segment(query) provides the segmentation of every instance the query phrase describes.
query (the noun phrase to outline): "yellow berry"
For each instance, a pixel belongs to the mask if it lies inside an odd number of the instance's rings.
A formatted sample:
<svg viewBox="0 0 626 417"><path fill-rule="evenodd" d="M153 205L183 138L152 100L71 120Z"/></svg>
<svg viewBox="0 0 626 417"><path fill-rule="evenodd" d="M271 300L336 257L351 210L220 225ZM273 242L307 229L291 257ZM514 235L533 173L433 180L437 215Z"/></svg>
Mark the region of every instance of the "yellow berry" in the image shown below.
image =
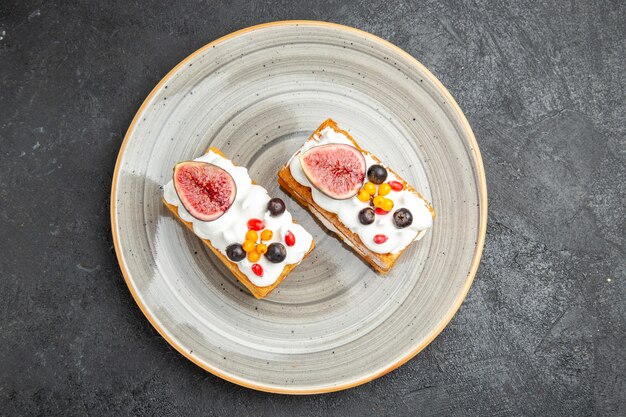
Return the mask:
<svg viewBox="0 0 626 417"><path fill-rule="evenodd" d="M381 204L381 206L379 207L388 212L392 210L394 206L394 202L390 199L386 198L385 197Z"/></svg>
<svg viewBox="0 0 626 417"><path fill-rule="evenodd" d="M266 244L262 243L261 243L256 246L256 252L257 252L262 255L266 253L268 249Z"/></svg>
<svg viewBox="0 0 626 417"><path fill-rule="evenodd" d="M375 207L377 207L382 208L382 204L385 199L385 197L381 196L376 196L375 198L374 196L373 203Z"/></svg>
<svg viewBox="0 0 626 417"><path fill-rule="evenodd" d="M362 190L366 192L370 195L375 195L376 193L376 185L370 182L367 182L362 188Z"/></svg>
<svg viewBox="0 0 626 417"><path fill-rule="evenodd" d="M390 193L391 189L391 187L388 183L384 183L378 186L378 195L380 195L384 196Z"/></svg>
<svg viewBox="0 0 626 417"><path fill-rule="evenodd" d="M245 252L250 253L255 250L256 242L251 240L245 240L242 246Z"/></svg>
<svg viewBox="0 0 626 417"><path fill-rule="evenodd" d="M272 239L273 233L271 230L267 229L261 233L261 240L263 241L267 241L271 239Z"/></svg>
<svg viewBox="0 0 626 417"><path fill-rule="evenodd" d="M255 262L259 261L261 254L260 254L256 251L250 251L247 256L249 261L254 263Z"/></svg>
<svg viewBox="0 0 626 417"><path fill-rule="evenodd" d="M370 194L368 193L364 190L360 190L357 196L358 199L363 202L369 202L370 198Z"/></svg>
<svg viewBox="0 0 626 417"><path fill-rule="evenodd" d="M258 239L258 234L256 231L252 230L248 230L248 231L246 234L245 239L251 241L256 242Z"/></svg>

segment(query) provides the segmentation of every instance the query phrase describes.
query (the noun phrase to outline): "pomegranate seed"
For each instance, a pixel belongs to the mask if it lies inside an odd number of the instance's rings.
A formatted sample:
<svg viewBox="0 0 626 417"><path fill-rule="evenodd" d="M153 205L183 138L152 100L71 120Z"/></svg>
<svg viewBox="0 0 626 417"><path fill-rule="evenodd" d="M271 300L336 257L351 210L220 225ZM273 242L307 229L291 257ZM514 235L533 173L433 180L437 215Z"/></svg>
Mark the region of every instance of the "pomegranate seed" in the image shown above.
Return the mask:
<svg viewBox="0 0 626 417"><path fill-rule="evenodd" d="M256 263L252 265L252 270L254 274L260 277L264 276L263 275L263 269L261 265Z"/></svg>
<svg viewBox="0 0 626 417"><path fill-rule="evenodd" d="M384 210L381 208L377 207L375 210L375 213L378 215L385 215L389 213L389 212Z"/></svg>
<svg viewBox="0 0 626 417"><path fill-rule="evenodd" d="M290 247L295 245L295 238L294 234L290 231L287 231L287 232L284 239L288 247L289 245Z"/></svg>
<svg viewBox="0 0 626 417"><path fill-rule="evenodd" d="M394 191L401 191L403 188L403 184L397 181L390 181L388 183Z"/></svg>
<svg viewBox="0 0 626 417"><path fill-rule="evenodd" d="M253 218L253 219L248 220L247 225L249 230L253 230L258 231L263 230L265 227L264 223L262 220Z"/></svg>
<svg viewBox="0 0 626 417"><path fill-rule="evenodd" d="M376 244L381 244L387 241L388 239L387 235L379 234L377 235L375 235L373 239Z"/></svg>

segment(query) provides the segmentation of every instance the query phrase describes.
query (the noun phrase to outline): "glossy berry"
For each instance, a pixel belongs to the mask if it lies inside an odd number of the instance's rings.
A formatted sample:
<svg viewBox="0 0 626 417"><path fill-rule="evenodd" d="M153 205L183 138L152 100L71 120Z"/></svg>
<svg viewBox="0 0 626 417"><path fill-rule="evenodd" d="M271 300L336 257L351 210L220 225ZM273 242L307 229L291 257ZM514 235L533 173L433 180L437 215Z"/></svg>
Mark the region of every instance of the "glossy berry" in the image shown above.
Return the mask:
<svg viewBox="0 0 626 417"><path fill-rule="evenodd" d="M403 184L397 181L390 181L388 183L393 191L401 191L403 188Z"/></svg>
<svg viewBox="0 0 626 417"><path fill-rule="evenodd" d="M254 230L248 230L245 236L245 240L249 240L255 242L258 240L258 233Z"/></svg>
<svg viewBox="0 0 626 417"><path fill-rule="evenodd" d="M274 242L268 246L265 256L270 262L275 263L279 263L285 260L286 256L286 249L284 245L278 242Z"/></svg>
<svg viewBox="0 0 626 417"><path fill-rule="evenodd" d="M357 195L357 197L360 201L365 202L369 202L370 198L370 194L363 190L361 190Z"/></svg>
<svg viewBox="0 0 626 417"><path fill-rule="evenodd" d="M287 246L294 246L296 241L294 234L290 231L287 231L287 232L284 239Z"/></svg>
<svg viewBox="0 0 626 417"><path fill-rule="evenodd" d="M254 250L256 245L256 242L251 240L247 240L243 243L242 247L244 251L249 253L250 252Z"/></svg>
<svg viewBox="0 0 626 417"><path fill-rule="evenodd" d="M254 263L255 262L259 261L261 254L260 254L255 250L250 252L249 252L247 256L249 261Z"/></svg>
<svg viewBox="0 0 626 417"><path fill-rule="evenodd" d="M263 269L261 265L255 263L255 264L252 265L252 270L254 274L260 277L264 276L263 275Z"/></svg>
<svg viewBox="0 0 626 417"><path fill-rule="evenodd" d="M385 197L381 196L377 196L373 198L373 203L375 207L379 207L382 208L382 204L385 199Z"/></svg>
<svg viewBox="0 0 626 417"><path fill-rule="evenodd" d="M375 214L380 215L385 215L389 213L389 212L379 207L378 206L375 210Z"/></svg>
<svg viewBox="0 0 626 417"><path fill-rule="evenodd" d="M375 218L375 214L373 209L370 207L366 207L359 212L358 217L360 223L364 225L368 225L374 222Z"/></svg>
<svg viewBox="0 0 626 417"><path fill-rule="evenodd" d="M267 241L273 238L273 233L271 230L267 229L261 233L261 240L263 241Z"/></svg>
<svg viewBox="0 0 626 417"><path fill-rule="evenodd" d="M388 239L388 237L386 235L382 234L376 234L373 239L376 244L381 244L387 241Z"/></svg>
<svg viewBox="0 0 626 417"><path fill-rule="evenodd" d="M267 209L270 213L271 216L278 216L285 212L286 207L284 202L282 199L278 198L273 198L268 202Z"/></svg>
<svg viewBox="0 0 626 417"><path fill-rule="evenodd" d="M363 185L362 190L364 191L370 195L375 195L376 193L376 185L371 182L367 182L367 183Z"/></svg>
<svg viewBox="0 0 626 417"><path fill-rule="evenodd" d="M268 248L266 244L262 243L259 243L256 248L256 252L257 252L261 255L265 254L267 252Z"/></svg>
<svg viewBox="0 0 626 417"><path fill-rule="evenodd" d="M386 179L388 174L386 169L380 165L373 165L368 168L367 175L369 181L375 184L382 184Z"/></svg>
<svg viewBox="0 0 626 417"><path fill-rule="evenodd" d="M381 204L381 206L379 207L388 212L392 210L394 206L394 202L390 199L385 197Z"/></svg>
<svg viewBox="0 0 626 417"><path fill-rule="evenodd" d="M242 245L238 244L231 244L226 248L226 252L227 256L230 260L234 262L238 262L242 260L246 257L246 253L243 248Z"/></svg>
<svg viewBox="0 0 626 417"><path fill-rule="evenodd" d="M249 230L259 231L264 229L265 227L264 223L261 219L252 219L248 220L247 225Z"/></svg>
<svg viewBox="0 0 626 417"><path fill-rule="evenodd" d="M393 217L393 221L396 228L404 228L409 226L412 224L413 218L411 213L408 209L404 208L400 208L394 212Z"/></svg>
<svg viewBox="0 0 626 417"><path fill-rule="evenodd" d="M378 188L378 195L386 196L386 195L390 193L391 189L391 186L387 183L382 183Z"/></svg>

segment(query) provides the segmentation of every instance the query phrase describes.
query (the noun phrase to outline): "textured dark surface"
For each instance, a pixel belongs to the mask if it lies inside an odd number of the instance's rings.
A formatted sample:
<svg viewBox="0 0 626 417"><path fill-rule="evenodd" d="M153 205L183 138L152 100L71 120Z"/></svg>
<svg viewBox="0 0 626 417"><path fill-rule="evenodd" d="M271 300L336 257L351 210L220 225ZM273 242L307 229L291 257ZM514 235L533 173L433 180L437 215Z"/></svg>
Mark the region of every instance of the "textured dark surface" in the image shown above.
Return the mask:
<svg viewBox="0 0 626 417"><path fill-rule="evenodd" d="M534 2L393 2L250 2L36 1L0 0L0 415L303 415L318 416L411 415L626 415L626 6L620 1L572 1L540 6ZM174 351L150 325L132 299L119 270L112 246L108 205L115 159L125 132L141 102L162 76L189 53L224 34L260 22L297 18L333 21L357 27L388 39L414 55L441 79L466 113L482 149L490 194L489 228L482 263L470 294L452 322L422 354L382 379L348 391L319 396L293 397L265 394L232 385L205 372Z"/></svg>

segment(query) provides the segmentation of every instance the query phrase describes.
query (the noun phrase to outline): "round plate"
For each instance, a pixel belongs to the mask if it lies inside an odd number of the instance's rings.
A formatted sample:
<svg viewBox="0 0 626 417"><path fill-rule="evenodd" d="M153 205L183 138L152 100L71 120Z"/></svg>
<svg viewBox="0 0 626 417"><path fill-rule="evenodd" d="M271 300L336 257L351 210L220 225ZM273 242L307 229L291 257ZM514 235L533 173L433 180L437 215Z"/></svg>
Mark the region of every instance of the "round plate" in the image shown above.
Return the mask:
<svg viewBox="0 0 626 417"><path fill-rule="evenodd" d="M477 144L465 117L449 93L429 71L407 53L380 38L352 28L323 22L291 21L259 25L230 34L196 51L173 69L148 96L130 126L119 155L113 180L111 211L113 236L122 272L134 298L152 324L174 348L201 367L229 381L259 390L298 394L340 390L370 381L401 365L426 346L445 327L463 301L477 269L484 241L487 209L485 176ZM329 116L350 132L362 146L377 155L434 203L438 216L424 239L411 245L386 278L373 272L359 257L315 221L309 213L285 195L276 183L277 171L316 128ZM313 234L318 246L265 300L255 300L193 234L171 216L161 201L161 186L170 180L174 163L199 156L210 146L219 148L237 164L248 167L252 178L274 195L283 198L297 221Z"/></svg>

